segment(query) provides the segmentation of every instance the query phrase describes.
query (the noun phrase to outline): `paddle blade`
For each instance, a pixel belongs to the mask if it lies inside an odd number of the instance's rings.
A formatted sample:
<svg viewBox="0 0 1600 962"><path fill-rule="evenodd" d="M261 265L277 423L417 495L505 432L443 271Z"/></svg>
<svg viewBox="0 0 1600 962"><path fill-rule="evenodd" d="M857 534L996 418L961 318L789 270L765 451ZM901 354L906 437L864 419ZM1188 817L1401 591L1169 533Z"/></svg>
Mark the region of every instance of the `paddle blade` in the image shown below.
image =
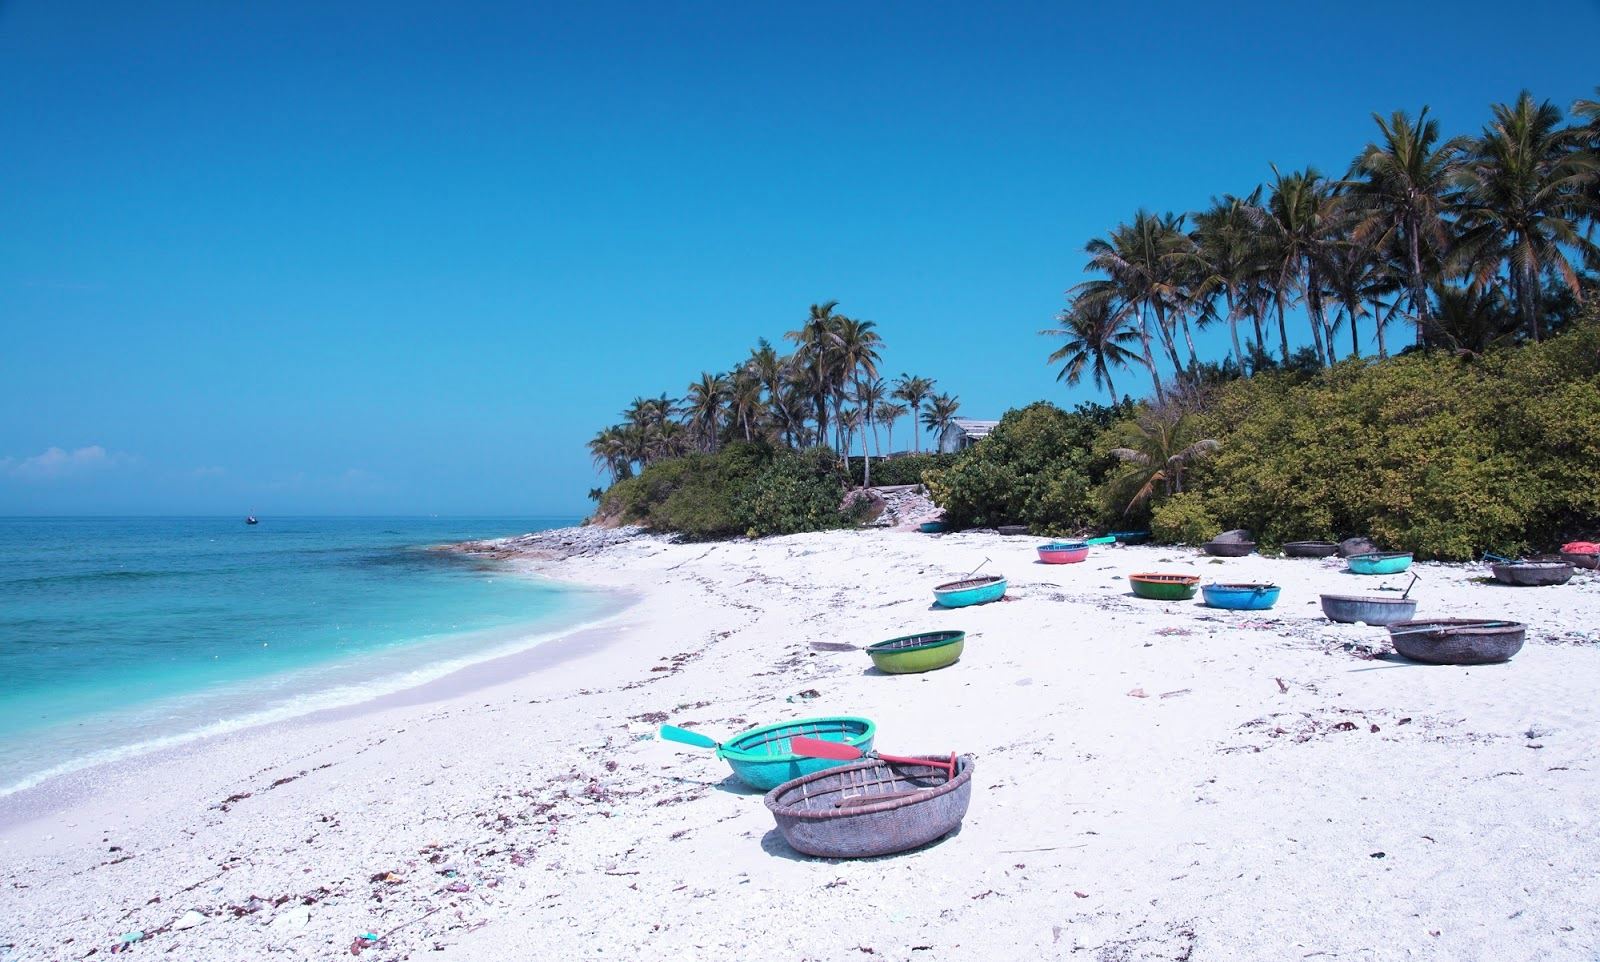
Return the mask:
<svg viewBox="0 0 1600 962"><path fill-rule="evenodd" d="M660 735L662 739L676 742L697 747L714 749L719 747L719 743L708 736L672 725L662 725L660 729Z"/></svg>
<svg viewBox="0 0 1600 962"><path fill-rule="evenodd" d="M838 642L814 641L809 644L813 650L836 652L846 652L859 650L859 646L850 643Z"/></svg>
<svg viewBox="0 0 1600 962"><path fill-rule="evenodd" d="M859 749L849 745L801 736L795 736L790 739L790 750L793 754L835 760L852 760L864 757Z"/></svg>

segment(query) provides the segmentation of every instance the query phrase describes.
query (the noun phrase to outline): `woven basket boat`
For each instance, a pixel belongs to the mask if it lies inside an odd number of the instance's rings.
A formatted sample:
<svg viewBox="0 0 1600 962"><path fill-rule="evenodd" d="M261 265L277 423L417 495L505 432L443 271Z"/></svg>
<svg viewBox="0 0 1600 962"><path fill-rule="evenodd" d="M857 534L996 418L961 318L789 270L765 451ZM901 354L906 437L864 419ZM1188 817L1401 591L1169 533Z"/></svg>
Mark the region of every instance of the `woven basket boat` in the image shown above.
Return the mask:
<svg viewBox="0 0 1600 962"><path fill-rule="evenodd" d="M869 719L850 716L834 716L777 723L756 727L730 738L716 752L717 757L726 760L737 777L751 788L767 791L784 782L840 765L839 761L791 754L788 740L796 735L851 745L866 753L872 749L876 725Z"/></svg>
<svg viewBox="0 0 1600 962"><path fill-rule="evenodd" d="M1505 662L1522 649L1527 627L1521 623L1475 619L1432 619L1427 620L1398 622L1388 626L1393 644L1398 653L1411 660L1436 664L1470 665Z"/></svg>
<svg viewBox="0 0 1600 962"><path fill-rule="evenodd" d="M964 650L965 631L936 631L900 637L876 643L866 649L874 664L881 671L892 674L925 672L945 667L956 662Z"/></svg>
<svg viewBox="0 0 1600 962"><path fill-rule="evenodd" d="M1087 558L1090 549L1087 544L1080 542L1053 542L1038 546L1037 551L1040 561L1046 564L1065 564L1082 562Z"/></svg>
<svg viewBox="0 0 1600 962"><path fill-rule="evenodd" d="M1317 541L1286 542L1282 547L1285 555L1292 558L1326 558L1338 553L1339 547L1336 543Z"/></svg>
<svg viewBox="0 0 1600 962"><path fill-rule="evenodd" d="M1574 570L1573 566L1564 562L1524 562L1494 563L1491 568L1495 580L1504 584L1516 586L1549 586L1565 584L1573 578Z"/></svg>
<svg viewBox="0 0 1600 962"><path fill-rule="evenodd" d="M1027 535L1029 531L1028 525L1002 525L997 528L998 535L1004 536L1016 536Z"/></svg>
<svg viewBox="0 0 1600 962"><path fill-rule="evenodd" d="M1256 542L1226 542L1210 541L1201 546L1206 554L1218 557L1244 557L1254 552L1256 548Z"/></svg>
<svg viewBox="0 0 1600 962"><path fill-rule="evenodd" d="M918 527L919 532L927 534L942 533L948 530L948 526L946 522L940 521L929 521L921 523Z"/></svg>
<svg viewBox="0 0 1600 962"><path fill-rule="evenodd" d="M1146 530L1138 531L1120 531L1108 533L1119 543L1129 545L1138 545L1147 542L1151 536L1151 532Z"/></svg>
<svg viewBox="0 0 1600 962"><path fill-rule="evenodd" d="M937 602L941 607L952 608L964 607L996 601L1005 595L1008 583L1004 575L988 575L958 580L937 586L933 590Z"/></svg>
<svg viewBox="0 0 1600 962"><path fill-rule="evenodd" d="M1340 623L1361 623L1381 626L1412 619L1417 609L1417 599L1395 597L1353 596L1322 594L1320 598L1323 612L1330 620Z"/></svg>
<svg viewBox="0 0 1600 962"><path fill-rule="evenodd" d="M1206 584L1202 590L1206 604L1211 607L1232 610L1264 610L1272 608L1278 599L1281 591L1280 587L1272 584L1238 583L1234 584Z"/></svg>
<svg viewBox="0 0 1600 962"><path fill-rule="evenodd" d="M1384 575L1400 573L1408 569L1413 561L1413 555L1409 553L1392 553L1374 552L1365 554L1351 555L1346 559L1348 568L1352 573L1364 575Z"/></svg>
<svg viewBox="0 0 1600 962"><path fill-rule="evenodd" d="M764 799L787 843L798 852L828 858L855 858L885 855L912 849L940 838L958 828L970 804L974 758L965 754L958 759L956 776L950 779L941 768L865 759L787 782L768 792Z"/></svg>
<svg viewBox="0 0 1600 962"><path fill-rule="evenodd" d="M1561 560L1578 568L1593 570L1600 569L1600 554L1562 551L1559 555Z"/></svg>
<svg viewBox="0 0 1600 962"><path fill-rule="evenodd" d="M1139 573L1128 576L1133 591L1138 597L1152 600L1173 601L1187 600L1194 597L1201 579L1198 575L1159 573Z"/></svg>

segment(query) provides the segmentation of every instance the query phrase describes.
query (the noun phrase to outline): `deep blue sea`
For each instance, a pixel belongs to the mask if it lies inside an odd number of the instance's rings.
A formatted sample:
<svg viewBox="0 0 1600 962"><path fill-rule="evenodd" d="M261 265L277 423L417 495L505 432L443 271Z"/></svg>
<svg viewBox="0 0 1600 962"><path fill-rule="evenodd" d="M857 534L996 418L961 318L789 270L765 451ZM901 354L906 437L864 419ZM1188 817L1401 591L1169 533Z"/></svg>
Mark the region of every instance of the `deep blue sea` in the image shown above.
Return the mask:
<svg viewBox="0 0 1600 962"><path fill-rule="evenodd" d="M571 523L569 519L265 518L251 527L240 518L0 519L0 794L7 794L51 774L208 734L360 700L414 685L474 661L525 647L553 632L605 615L615 604L606 596L510 573L500 565L427 550L428 545L522 533Z"/></svg>

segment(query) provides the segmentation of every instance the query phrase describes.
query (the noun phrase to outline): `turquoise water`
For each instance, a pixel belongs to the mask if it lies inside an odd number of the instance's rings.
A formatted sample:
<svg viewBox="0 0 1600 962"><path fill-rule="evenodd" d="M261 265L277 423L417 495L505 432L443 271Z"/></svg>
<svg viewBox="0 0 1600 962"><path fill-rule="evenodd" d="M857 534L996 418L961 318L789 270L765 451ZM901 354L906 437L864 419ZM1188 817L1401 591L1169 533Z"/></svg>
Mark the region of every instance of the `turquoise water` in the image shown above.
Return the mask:
<svg viewBox="0 0 1600 962"><path fill-rule="evenodd" d="M46 775L193 737L355 701L416 684L476 660L524 647L541 635L604 615L615 604L606 596L510 573L498 565L425 549L428 545L521 533L569 523L563 519L265 518L257 525L217 518L0 519L0 795L34 783Z"/></svg>

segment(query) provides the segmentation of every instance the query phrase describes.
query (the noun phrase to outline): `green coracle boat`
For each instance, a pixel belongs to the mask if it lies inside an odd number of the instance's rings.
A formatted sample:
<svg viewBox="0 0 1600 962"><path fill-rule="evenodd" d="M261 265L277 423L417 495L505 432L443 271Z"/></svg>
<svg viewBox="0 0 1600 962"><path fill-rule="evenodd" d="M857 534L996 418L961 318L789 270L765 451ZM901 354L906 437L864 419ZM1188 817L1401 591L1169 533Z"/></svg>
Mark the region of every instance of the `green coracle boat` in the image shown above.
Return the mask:
<svg viewBox="0 0 1600 962"><path fill-rule="evenodd" d="M1195 596L1201 579L1198 575L1159 573L1141 573L1128 576L1133 591L1138 597L1151 600L1172 601L1179 601L1191 599Z"/></svg>
<svg viewBox="0 0 1600 962"><path fill-rule="evenodd" d="M957 661L963 652L965 635L964 631L936 631L894 638L871 645L866 650L879 670L891 674L924 672L945 667Z"/></svg>

